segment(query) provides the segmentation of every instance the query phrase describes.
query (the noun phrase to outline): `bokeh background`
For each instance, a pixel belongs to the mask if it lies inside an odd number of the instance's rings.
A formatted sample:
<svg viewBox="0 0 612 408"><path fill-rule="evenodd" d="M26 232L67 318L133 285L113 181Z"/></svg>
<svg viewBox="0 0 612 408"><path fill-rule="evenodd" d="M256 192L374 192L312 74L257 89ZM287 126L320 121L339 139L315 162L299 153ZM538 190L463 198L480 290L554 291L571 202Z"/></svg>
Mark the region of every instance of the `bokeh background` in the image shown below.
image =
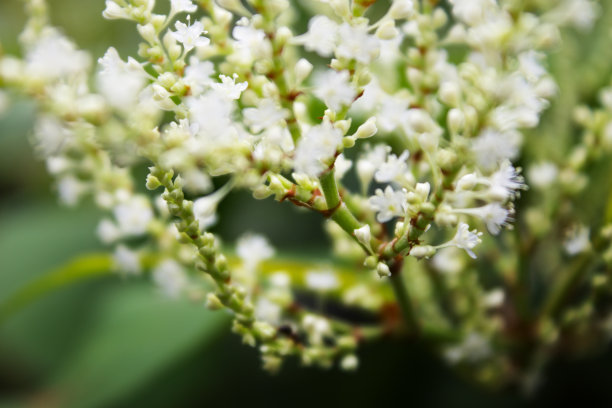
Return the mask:
<svg viewBox="0 0 612 408"><path fill-rule="evenodd" d="M585 406L612 406L612 350L577 360L561 360L548 367L543 384L533 396L525 397L516 390L485 390L457 376L421 344L393 337L360 348L361 366L356 373L304 368L293 360L275 377L261 371L258 351L240 344L239 338L230 333L228 315L207 311L202 305L163 299L146 279L123 279L110 273L61 288L20 310L0 325L0 406L83 407L172 407L217 404L227 406L330 406L370 406L386 404L439 407L460 406L472 407L563 406L574 400ZM53 188L41 162L34 155L28 141L34 113L33 104L21 99L0 116L0 303L24 285L62 265L79 254L104 250L94 235L99 213L90 203L75 209L61 208L54 197ZM246 230L267 234L279 250L306 252L318 257L328 254L327 243L318 216L304 213L296 216L294 208L235 194L223 204L218 232L229 242ZM52 21L97 59L113 44L124 57L136 49L135 27L129 22L102 20L103 0L51 0ZM6 53L19 53L17 36L25 20L19 0L0 0L0 39ZM596 37L574 32L564 33L568 42L588 46ZM607 78L592 78L593 87L600 86ZM562 61L566 64L578 63L582 55L576 54L576 61ZM247 201L249 210L236 211ZM597 36L611 27L598 27ZM609 13L609 1L601 11Z"/></svg>

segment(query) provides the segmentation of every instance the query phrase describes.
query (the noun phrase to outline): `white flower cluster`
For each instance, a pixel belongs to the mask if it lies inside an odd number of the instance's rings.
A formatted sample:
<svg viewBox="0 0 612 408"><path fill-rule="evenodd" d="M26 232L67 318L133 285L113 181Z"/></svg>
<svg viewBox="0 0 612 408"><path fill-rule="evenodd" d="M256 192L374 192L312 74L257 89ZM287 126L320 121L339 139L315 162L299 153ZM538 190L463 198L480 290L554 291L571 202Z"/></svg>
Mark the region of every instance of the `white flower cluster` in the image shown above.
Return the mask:
<svg viewBox="0 0 612 408"><path fill-rule="evenodd" d="M527 187L520 170L512 162L519 157L527 129L535 128L558 88L548 71L545 51L559 43L559 25L590 26L596 9L590 1L533 2L534 13L523 12L512 2L489 0L451 0L448 10L428 2L393 0L381 18L370 20L370 1L328 0L303 6L313 11L306 33L296 33L288 25L291 17L289 0L207 1L171 0L168 15L155 14L155 0L106 0L104 18L133 20L142 39L137 56L123 60L112 46L98 61L94 82L89 82L91 59L57 30L47 26L40 16L32 16L22 58L0 56L0 83L36 96L41 110L35 128L35 143L56 181L61 200L70 206L88 195L111 214L100 222L98 233L103 242L114 245L117 268L134 275L148 269L164 294L174 297L187 293L196 300L206 298L210 309L226 308L235 314L234 329L248 344L260 344L266 368L277 369L283 357L298 353L304 363L327 366L337 359L346 370L357 367L355 329L313 308L300 307L291 287L300 283L315 296L338 296L346 303L376 312L386 303L377 286L387 284L371 277L348 288L332 270L307 269L301 280L277 267L266 281L262 276L275 252L265 238L250 234L237 241L238 262L232 262L223 254L217 237L206 231L218 220L217 207L230 190L246 189L258 200L270 197L318 212L327 219L336 251L358 261L378 276L396 278L406 258L429 259L427 266L454 276L473 261L449 251L459 248L475 259L483 241L491 241L481 230L496 236L513 223L514 202ZM479 360L490 355L483 338L476 332L446 350L450 361ZM527 180L539 190L564 177L564 171L545 158L528 168ZM567 234L566 250L571 256L590 250L589 230L579 225ZM612 147L612 120L606 126L596 125L593 139ZM151 168L146 180L133 180L129 168L144 163ZM341 180L352 171L360 184L353 192ZM164 189L153 197L137 191L144 183L149 190ZM612 92L601 96L608 109L612 109ZM208 276L203 286L197 276Z"/></svg>

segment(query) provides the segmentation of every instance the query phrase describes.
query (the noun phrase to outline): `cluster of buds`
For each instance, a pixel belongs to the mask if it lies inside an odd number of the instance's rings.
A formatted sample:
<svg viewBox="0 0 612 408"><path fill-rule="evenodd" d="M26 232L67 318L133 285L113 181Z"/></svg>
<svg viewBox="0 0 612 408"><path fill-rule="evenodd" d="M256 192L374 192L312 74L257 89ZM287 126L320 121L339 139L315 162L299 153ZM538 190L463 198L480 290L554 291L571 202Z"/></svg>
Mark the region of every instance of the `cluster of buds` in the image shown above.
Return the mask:
<svg viewBox="0 0 612 408"><path fill-rule="evenodd" d="M537 364L515 367L515 357L497 341L507 335L532 345L534 336L550 350L561 334L556 315L568 288L559 285L534 329L525 306L528 267L515 259L529 260L537 241L563 230L566 256L604 252L609 271L611 262L610 227L599 232L601 243L592 242L589 227L594 221L577 219L571 206L554 205L574 198L589 186L588 167L612 152L612 91L602 90L603 111L576 108L575 117L586 133L572 148L567 164L541 154L543 148L525 138L560 89L547 69L547 51L561 43L560 27L572 25L584 30L592 26L597 6L588 0L540 1L451 0L448 8L431 1L313 0L299 4L310 20L306 32L295 32L296 13L289 0L170 0L168 14L157 14L155 0L106 0L104 18L134 20L141 40L136 57L124 60L111 46L92 72L91 57L49 24L43 0L27 0L30 19L23 35L24 57L0 56L0 86L33 96L40 106L33 141L55 179L61 201L72 206L88 195L111 214L99 223L100 238L113 247L117 270L135 275L148 271L167 296L186 296L234 314L234 329L248 345L260 345L266 369L277 369L285 356L298 355L304 363L355 369L357 343L398 329L432 340L450 362L469 369L484 383L517 380ZM335 255L353 263L350 271L275 262L271 246L263 236L247 234L237 242L236 257L228 255L209 227L220 221L216 209L227 194L238 189L250 191L254 199L273 199L320 214L332 239ZM533 192L557 187L520 214L516 204L527 185L521 169L513 164L522 157ZM369 322L356 322L311 305L312 296L359 310ZM141 165L150 168L146 180L135 180L129 171ZM406 322L395 323L391 309L397 304ZM522 220L514 234L507 233L516 217ZM581 260L577 270L585 270L593 256ZM483 267L494 279L479 279ZM598 291L608 283L600 273Z"/></svg>

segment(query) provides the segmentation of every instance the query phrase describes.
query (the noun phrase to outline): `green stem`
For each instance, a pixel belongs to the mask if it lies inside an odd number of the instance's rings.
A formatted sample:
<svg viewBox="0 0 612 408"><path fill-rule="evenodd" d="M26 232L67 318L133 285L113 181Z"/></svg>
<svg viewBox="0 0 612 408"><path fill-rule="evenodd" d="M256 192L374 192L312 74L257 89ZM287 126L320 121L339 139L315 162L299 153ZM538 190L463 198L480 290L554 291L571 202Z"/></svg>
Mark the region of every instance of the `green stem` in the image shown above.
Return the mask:
<svg viewBox="0 0 612 408"><path fill-rule="evenodd" d="M588 270L589 263L592 261L593 257L592 253L586 253L575 259L569 267L556 282L556 286L553 287L546 300L542 310L542 316L553 318L557 313L572 290Z"/></svg>
<svg viewBox="0 0 612 408"><path fill-rule="evenodd" d="M339 193L335 178L335 169L332 168L321 176L320 179L321 186L328 208L330 218L336 222L340 227L356 240L354 233L354 231L362 226L360 222L355 217L342 200Z"/></svg>
<svg viewBox="0 0 612 408"><path fill-rule="evenodd" d="M418 321L411 302L405 283L402 276L401 266L390 278L396 300L401 310L406 327L409 333L418 335L420 331Z"/></svg>

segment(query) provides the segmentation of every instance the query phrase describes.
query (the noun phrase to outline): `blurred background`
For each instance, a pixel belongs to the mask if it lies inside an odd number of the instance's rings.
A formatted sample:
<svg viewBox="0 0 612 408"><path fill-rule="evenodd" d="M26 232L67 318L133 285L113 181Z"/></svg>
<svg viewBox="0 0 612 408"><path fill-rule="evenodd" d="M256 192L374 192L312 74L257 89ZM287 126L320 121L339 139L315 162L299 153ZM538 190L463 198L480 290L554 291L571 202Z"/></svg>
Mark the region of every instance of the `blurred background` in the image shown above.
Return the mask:
<svg viewBox="0 0 612 408"><path fill-rule="evenodd" d="M202 305L164 299L147 280L122 279L115 275L103 275L59 289L19 311L0 325L0 406L149 407L198 406L206 404L303 406L318 405L368 406L403 401L413 406L468 406L472 407L559 406L577 398L585 407L596 403L612 407L612 351L574 361L559 361L548 367L543 384L535 394L526 399L516 390L491 391L482 389L457 376L420 343L391 338L363 346L358 353L362 364L357 372L348 374L334 369L328 371L300 367L292 361L275 377L260 370L259 351L240 344L239 338L230 333L228 315L207 311ZM32 280L62 266L79 254L104 250L94 235L99 214L90 203L71 210L58 205L44 167L34 156L28 140L34 109L30 102L21 99L0 116L0 303ZM293 206L280 206L271 200L257 201L233 194L223 205L219 233L229 242L246 230L267 234L280 251L307 251L318 256L329 252L318 215L302 213L297 218ZM135 27L130 22L102 20L103 0L52 0L52 21L97 59L113 44L124 58L136 49ZM18 0L0 0L0 39L5 53L19 53L17 38L25 19ZM588 38L575 33L566 33L569 41L579 44ZM249 211L235 211L243 198L248 199ZM301 235L290 233L289 229L302 231Z"/></svg>

